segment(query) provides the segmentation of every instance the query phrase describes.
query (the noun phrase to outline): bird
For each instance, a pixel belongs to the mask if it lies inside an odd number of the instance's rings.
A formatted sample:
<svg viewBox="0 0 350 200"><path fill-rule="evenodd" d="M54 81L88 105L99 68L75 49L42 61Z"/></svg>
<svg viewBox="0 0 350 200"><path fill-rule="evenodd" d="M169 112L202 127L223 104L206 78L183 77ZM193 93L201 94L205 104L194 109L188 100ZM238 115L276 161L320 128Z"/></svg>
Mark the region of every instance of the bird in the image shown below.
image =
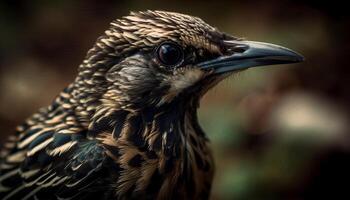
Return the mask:
<svg viewBox="0 0 350 200"><path fill-rule="evenodd" d="M197 17L173 12L148 10L135 12L111 22L108 29L99 37L78 68L76 77L52 102L49 106L42 108L23 122L5 141L0 152L0 199L6 200L19 199L28 200L55 199L60 200L93 199L209 199L215 168L209 140L198 121L197 111L202 97L212 88L225 78L252 67L300 62L304 59L302 55L284 47L268 43L250 41L222 32Z"/></svg>

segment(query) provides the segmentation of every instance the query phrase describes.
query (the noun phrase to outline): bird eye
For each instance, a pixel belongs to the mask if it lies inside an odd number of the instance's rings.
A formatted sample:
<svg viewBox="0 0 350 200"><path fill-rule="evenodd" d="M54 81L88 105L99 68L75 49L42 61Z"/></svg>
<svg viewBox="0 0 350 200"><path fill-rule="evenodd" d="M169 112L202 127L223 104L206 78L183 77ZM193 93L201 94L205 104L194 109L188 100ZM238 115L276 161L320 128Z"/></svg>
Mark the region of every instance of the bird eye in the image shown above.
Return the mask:
<svg viewBox="0 0 350 200"><path fill-rule="evenodd" d="M178 66L183 62L184 56L182 48L178 45L174 43L166 42L168 43L163 43L158 47L156 52L157 54L157 58L163 65L171 67L175 67Z"/></svg>

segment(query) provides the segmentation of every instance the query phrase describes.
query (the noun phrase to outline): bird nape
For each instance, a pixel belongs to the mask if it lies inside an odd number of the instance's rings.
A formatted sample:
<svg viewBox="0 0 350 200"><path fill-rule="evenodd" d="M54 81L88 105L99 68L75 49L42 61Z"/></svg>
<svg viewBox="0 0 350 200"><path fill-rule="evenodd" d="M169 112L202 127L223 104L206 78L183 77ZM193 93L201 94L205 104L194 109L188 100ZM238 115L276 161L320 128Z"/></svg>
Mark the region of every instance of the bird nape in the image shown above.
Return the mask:
<svg viewBox="0 0 350 200"><path fill-rule="evenodd" d="M171 12L157 11L131 12L133 13L111 23L109 28L96 42L93 48L89 50L85 59L79 67L78 74L74 82L61 92L51 105L34 114L21 125L17 127L16 133L10 136L1 151L0 172L0 199L7 199L186 199L209 199L213 174L213 162L207 138L198 122L197 114L200 98L211 88L227 76L250 67L275 64L293 63L302 61L303 57L287 48L270 44L243 40L219 31L196 17Z"/></svg>

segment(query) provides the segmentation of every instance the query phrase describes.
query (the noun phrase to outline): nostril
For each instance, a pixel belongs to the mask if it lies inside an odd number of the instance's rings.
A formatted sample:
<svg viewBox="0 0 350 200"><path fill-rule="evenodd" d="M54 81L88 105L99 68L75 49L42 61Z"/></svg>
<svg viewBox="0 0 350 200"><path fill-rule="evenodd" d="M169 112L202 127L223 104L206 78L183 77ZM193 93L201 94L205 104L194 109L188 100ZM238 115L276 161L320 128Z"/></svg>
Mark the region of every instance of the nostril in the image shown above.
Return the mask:
<svg viewBox="0 0 350 200"><path fill-rule="evenodd" d="M239 44L237 45L236 45L232 47L231 46L231 51L237 53L242 53L246 51L249 47L248 45L243 44Z"/></svg>
<svg viewBox="0 0 350 200"><path fill-rule="evenodd" d="M231 54L234 53L243 53L251 47L247 44L246 44L242 41L234 41L226 40L222 42L224 43L224 45L226 48L227 53Z"/></svg>

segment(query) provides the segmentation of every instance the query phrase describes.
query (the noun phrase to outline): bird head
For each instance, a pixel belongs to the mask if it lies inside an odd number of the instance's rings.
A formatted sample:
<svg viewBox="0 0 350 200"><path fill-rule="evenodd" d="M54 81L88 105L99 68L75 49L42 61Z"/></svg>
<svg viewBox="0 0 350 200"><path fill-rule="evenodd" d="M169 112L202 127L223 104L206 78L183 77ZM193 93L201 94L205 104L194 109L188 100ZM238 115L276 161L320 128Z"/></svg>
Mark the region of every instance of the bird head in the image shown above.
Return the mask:
<svg viewBox="0 0 350 200"><path fill-rule="evenodd" d="M101 94L98 98L105 106L138 109L151 106L157 107L177 102L191 102L194 98L197 102L200 97L224 78L236 72L252 67L276 64L282 64L299 62L303 60L302 56L284 47L266 43L247 41L224 33L209 25L199 18L177 13L160 11L147 11L143 12L133 12L129 15L112 22L109 29L98 39L95 45L89 52L84 62L81 66L77 81L79 86L88 85L87 89L91 95Z"/></svg>

